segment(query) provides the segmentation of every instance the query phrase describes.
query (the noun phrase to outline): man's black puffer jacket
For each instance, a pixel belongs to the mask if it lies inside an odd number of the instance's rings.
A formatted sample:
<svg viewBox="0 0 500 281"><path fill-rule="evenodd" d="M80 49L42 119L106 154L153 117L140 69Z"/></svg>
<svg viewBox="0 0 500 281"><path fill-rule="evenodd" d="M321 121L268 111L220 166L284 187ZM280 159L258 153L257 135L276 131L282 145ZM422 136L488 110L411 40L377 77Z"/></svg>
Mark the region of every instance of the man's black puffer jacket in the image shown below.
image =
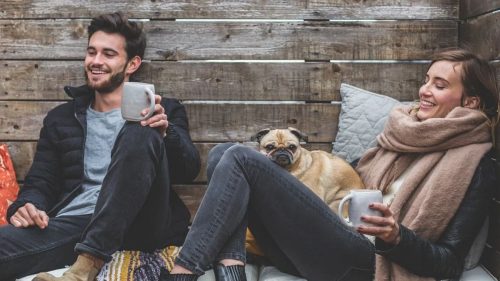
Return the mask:
<svg viewBox="0 0 500 281"><path fill-rule="evenodd" d="M483 157L478 166L463 200L456 213L439 239L435 243L418 237L412 230L400 225L401 242L395 246L389 245L376 238L376 245L377 253L398 264L414 274L426 277L433 277L437 280L459 278L463 271L465 258L474 240L482 226L488 214L491 204L494 191L499 186L497 180L494 161L490 153Z"/></svg>
<svg viewBox="0 0 500 281"><path fill-rule="evenodd" d="M50 216L54 216L63 207L71 201L80 191L84 173L84 151L86 131L86 111L95 94L86 86L76 87L65 87L66 93L74 99L58 106L49 112L44 120L33 163L25 179L24 185L19 194L17 200L8 208L8 220L21 207L28 203L34 204L38 209L46 211ZM200 161L199 154L192 142L188 130L188 122L185 109L176 99L163 99L162 104L168 117L169 125L165 142L171 178L171 183L179 183L188 182L195 178L200 169ZM189 220L189 212L177 196L173 196L173 207L184 220Z"/></svg>

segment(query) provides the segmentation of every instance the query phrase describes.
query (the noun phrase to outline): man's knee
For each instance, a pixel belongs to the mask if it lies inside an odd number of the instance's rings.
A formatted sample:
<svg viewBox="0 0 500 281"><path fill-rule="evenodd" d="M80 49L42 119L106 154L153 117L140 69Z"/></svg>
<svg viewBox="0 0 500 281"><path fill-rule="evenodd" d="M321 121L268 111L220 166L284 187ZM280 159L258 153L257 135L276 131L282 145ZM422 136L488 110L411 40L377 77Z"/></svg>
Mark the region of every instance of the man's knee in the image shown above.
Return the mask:
<svg viewBox="0 0 500 281"><path fill-rule="evenodd" d="M146 149L154 149L156 150L162 148L163 144L163 139L159 132L155 129L148 126L143 126L138 122L126 122L123 127L118 136L115 143L115 149L120 147L125 148L128 153L133 153L133 151L137 151L141 152Z"/></svg>

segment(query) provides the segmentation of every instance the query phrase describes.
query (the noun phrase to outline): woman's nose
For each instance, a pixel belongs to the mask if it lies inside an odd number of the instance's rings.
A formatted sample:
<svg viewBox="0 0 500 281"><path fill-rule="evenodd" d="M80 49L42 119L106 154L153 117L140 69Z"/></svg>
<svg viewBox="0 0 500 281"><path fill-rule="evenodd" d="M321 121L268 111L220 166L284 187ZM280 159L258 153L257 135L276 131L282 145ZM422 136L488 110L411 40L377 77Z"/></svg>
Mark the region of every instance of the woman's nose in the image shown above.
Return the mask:
<svg viewBox="0 0 500 281"><path fill-rule="evenodd" d="M428 83L426 83L422 85L419 90L419 96L429 95L431 94L429 90L429 86Z"/></svg>

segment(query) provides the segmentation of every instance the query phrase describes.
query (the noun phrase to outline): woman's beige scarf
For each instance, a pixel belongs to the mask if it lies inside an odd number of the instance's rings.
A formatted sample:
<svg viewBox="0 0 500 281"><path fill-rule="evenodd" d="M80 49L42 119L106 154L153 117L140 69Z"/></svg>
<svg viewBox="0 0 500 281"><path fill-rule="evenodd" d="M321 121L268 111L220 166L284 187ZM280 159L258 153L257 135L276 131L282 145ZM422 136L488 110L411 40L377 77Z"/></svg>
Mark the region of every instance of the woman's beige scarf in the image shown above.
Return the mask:
<svg viewBox="0 0 500 281"><path fill-rule="evenodd" d="M392 111L383 132L377 137L378 146L367 151L359 163L357 168L367 188L375 188L384 191L407 169L412 162L416 161L411 171L405 178L390 207L397 221L415 232L420 237L434 242L438 239L458 208L470 183L479 161L491 148L490 122L484 114L479 111L460 107L455 108L444 118L435 118L419 121L407 106ZM375 281L390 280L402 281L411 280L435 280L430 278L419 277L381 256L377 255Z"/></svg>

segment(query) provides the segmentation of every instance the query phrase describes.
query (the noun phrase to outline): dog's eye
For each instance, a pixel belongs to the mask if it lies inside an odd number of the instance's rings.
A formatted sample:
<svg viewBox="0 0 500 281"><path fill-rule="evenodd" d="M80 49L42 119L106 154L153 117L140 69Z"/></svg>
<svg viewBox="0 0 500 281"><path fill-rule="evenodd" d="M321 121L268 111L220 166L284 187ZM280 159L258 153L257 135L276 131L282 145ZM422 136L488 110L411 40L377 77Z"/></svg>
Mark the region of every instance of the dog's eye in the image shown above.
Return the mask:
<svg viewBox="0 0 500 281"><path fill-rule="evenodd" d="M295 150L297 147L298 146L291 144L293 145L289 145L289 149L291 150Z"/></svg>
<svg viewBox="0 0 500 281"><path fill-rule="evenodd" d="M266 150L269 150L267 151L274 149L274 145L270 144L266 146L265 145Z"/></svg>

